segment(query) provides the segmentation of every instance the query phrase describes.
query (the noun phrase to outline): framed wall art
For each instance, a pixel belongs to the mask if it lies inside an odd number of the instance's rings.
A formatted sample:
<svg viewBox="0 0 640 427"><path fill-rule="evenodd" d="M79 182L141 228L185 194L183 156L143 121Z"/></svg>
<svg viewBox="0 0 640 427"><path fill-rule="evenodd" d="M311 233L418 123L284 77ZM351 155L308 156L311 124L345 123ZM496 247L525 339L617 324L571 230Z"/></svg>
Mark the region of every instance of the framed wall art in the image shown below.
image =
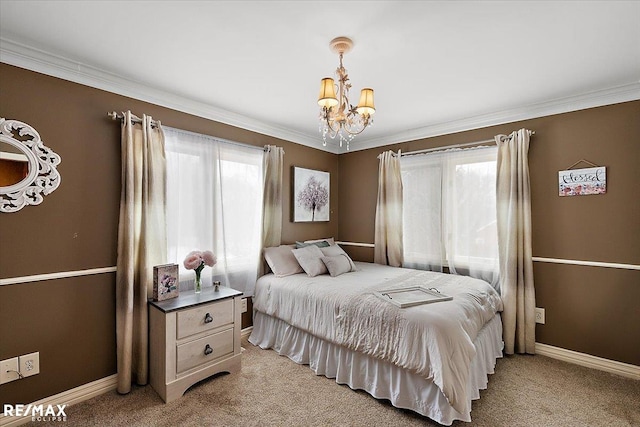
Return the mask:
<svg viewBox="0 0 640 427"><path fill-rule="evenodd" d="M161 301L173 298L178 297L179 293L179 273L178 264L164 264L164 265L153 266L153 301Z"/></svg>
<svg viewBox="0 0 640 427"><path fill-rule="evenodd" d="M330 220L330 176L329 172L320 171L298 167L294 166L292 175L293 179L292 190L292 222L325 222Z"/></svg>

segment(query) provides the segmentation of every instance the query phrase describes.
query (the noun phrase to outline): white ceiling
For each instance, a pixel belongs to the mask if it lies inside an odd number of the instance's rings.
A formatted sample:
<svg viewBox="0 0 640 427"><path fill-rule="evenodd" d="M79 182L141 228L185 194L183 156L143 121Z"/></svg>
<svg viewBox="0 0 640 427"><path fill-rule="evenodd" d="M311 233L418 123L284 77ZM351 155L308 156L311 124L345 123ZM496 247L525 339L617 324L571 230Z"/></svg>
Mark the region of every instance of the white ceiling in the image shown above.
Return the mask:
<svg viewBox="0 0 640 427"><path fill-rule="evenodd" d="M348 36L356 42L353 50L345 55L344 64L350 75L353 99L362 87L374 87L377 111L374 125L353 140L353 150L640 98L640 2L592 1L241 1L0 1L0 57L1 61L322 149L316 101L321 78L333 75L339 59L327 46L334 36ZM335 145L323 149L340 152Z"/></svg>

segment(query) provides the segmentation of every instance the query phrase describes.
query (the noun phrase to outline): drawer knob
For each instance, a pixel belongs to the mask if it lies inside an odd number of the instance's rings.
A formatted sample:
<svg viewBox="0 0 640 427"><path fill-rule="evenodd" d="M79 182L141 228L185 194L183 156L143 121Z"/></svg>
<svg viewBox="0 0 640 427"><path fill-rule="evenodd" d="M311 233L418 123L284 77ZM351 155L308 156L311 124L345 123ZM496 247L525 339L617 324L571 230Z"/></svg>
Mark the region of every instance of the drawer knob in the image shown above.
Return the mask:
<svg viewBox="0 0 640 427"><path fill-rule="evenodd" d="M209 355L214 352L213 351L212 347L208 344L207 343L204 350L204 354L207 355Z"/></svg>
<svg viewBox="0 0 640 427"><path fill-rule="evenodd" d="M206 313L204 321L204 323L211 323L213 320L212 316L208 313Z"/></svg>

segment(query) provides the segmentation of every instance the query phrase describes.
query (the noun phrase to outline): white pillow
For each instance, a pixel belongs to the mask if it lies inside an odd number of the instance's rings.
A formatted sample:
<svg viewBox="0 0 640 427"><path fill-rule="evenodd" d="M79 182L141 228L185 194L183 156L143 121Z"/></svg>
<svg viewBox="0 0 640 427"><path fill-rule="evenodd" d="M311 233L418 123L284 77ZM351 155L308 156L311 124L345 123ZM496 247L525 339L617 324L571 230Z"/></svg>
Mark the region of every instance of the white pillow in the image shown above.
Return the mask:
<svg viewBox="0 0 640 427"><path fill-rule="evenodd" d="M344 255L330 256L326 256L321 258L322 261L328 269L329 273L333 278L340 275L351 271L351 263L349 258L345 253Z"/></svg>
<svg viewBox="0 0 640 427"><path fill-rule="evenodd" d="M327 268L321 259L324 255L318 247L314 245L310 245L302 248L292 250L293 254L300 265L310 278L315 276L328 273Z"/></svg>
<svg viewBox="0 0 640 427"><path fill-rule="evenodd" d="M297 261L292 252L294 245L281 245L277 247L269 247L264 249L264 256L271 270L276 277L283 277L303 272L303 269Z"/></svg>
<svg viewBox="0 0 640 427"><path fill-rule="evenodd" d="M345 251L337 244L332 246L321 248L319 248L324 255L325 256L329 257L343 255L348 259L351 266L351 271L356 271L358 270L355 264Z"/></svg>

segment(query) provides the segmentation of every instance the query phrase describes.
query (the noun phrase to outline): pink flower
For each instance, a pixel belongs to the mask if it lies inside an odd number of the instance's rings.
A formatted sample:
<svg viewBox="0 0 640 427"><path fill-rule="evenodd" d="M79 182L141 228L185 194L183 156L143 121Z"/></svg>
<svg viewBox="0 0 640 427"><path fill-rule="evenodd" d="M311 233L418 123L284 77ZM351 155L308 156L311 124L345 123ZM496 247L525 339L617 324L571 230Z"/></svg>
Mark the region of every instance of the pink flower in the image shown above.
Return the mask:
<svg viewBox="0 0 640 427"><path fill-rule="evenodd" d="M213 267L217 262L215 255L210 251L191 251L186 257L183 263L185 268L195 270L201 270L205 265Z"/></svg>
<svg viewBox="0 0 640 427"><path fill-rule="evenodd" d="M203 262L204 260L205 265L213 267L217 262L216 256L210 251L205 251L201 253L202 257Z"/></svg>
<svg viewBox="0 0 640 427"><path fill-rule="evenodd" d="M183 264L185 268L194 270L199 267L202 263L203 262L201 253L198 251L191 251L186 257Z"/></svg>

